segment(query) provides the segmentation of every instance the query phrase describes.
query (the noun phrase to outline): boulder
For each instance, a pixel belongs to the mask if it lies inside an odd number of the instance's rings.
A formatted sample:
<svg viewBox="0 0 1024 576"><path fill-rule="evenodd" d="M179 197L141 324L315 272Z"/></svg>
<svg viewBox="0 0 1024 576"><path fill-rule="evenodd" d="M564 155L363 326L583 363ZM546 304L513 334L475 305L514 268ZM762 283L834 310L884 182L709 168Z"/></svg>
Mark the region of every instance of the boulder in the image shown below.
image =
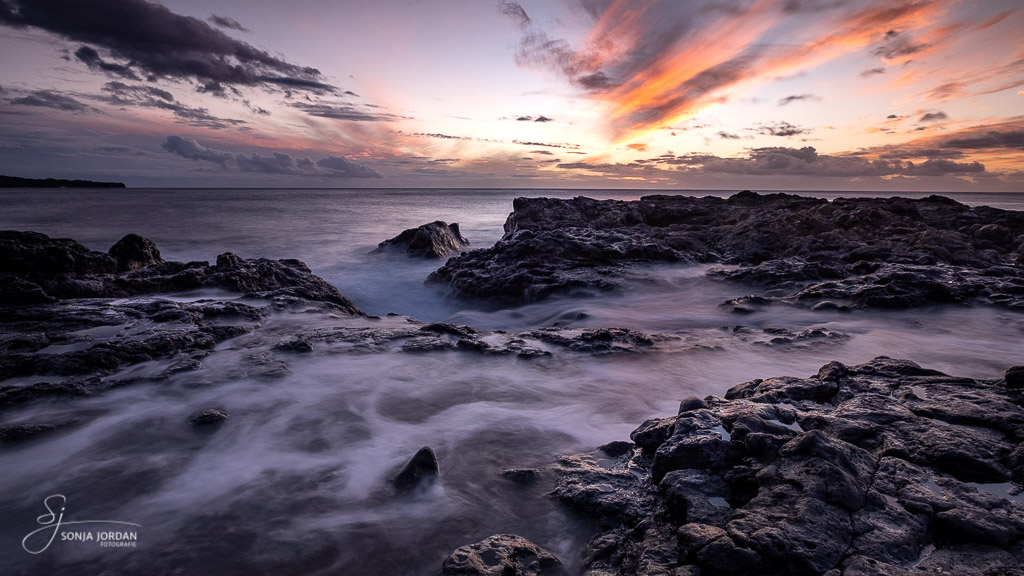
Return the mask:
<svg viewBox="0 0 1024 576"><path fill-rule="evenodd" d="M426 258L444 258L458 253L466 249L470 244L468 240L461 235L458 223L449 224L442 221L435 221L412 229L407 229L391 239L383 241L370 254L378 254L392 252L401 252L410 256Z"/></svg>
<svg viewBox="0 0 1024 576"><path fill-rule="evenodd" d="M508 534L501 534L491 536L479 542L456 549L442 564L441 576L563 576L567 574L557 557L522 537Z"/></svg>

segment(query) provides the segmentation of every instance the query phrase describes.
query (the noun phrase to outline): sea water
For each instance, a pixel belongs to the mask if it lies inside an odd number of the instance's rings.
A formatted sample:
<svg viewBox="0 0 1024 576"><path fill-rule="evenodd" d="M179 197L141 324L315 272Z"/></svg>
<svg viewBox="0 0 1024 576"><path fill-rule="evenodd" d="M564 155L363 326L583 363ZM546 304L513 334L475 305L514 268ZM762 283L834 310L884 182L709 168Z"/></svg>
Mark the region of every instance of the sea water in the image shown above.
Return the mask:
<svg viewBox="0 0 1024 576"><path fill-rule="evenodd" d="M63 569L98 574L435 574L443 558L457 547L500 533L517 533L556 553L571 567L594 527L545 496L554 481L550 473L531 484L517 484L499 475L503 468L548 468L559 454L591 451L605 442L624 439L645 418L671 416L684 396L718 394L749 379L783 375L809 376L831 359L854 365L884 354L961 376L996 379L1010 365L1023 363L1024 315L994 308L944 306L905 311L812 312L779 306L742 316L729 315L718 304L749 292L749 288L707 280L706 267L661 265L645 268L646 281L621 294L581 299L562 298L500 310L453 300L422 281L440 262L367 255L378 243L407 228L435 220L457 222L475 248L496 242L515 196L638 198L638 191L512 190L2 190L0 229L34 230L104 250L130 231L154 240L166 260L212 260L227 250L244 257L299 258L371 315L395 313L426 321L441 321L512 332L554 326L570 329L621 327L665 336L651 351L594 356L552 348L553 356L531 360L456 352L410 354L395 350L369 353L315 342L312 354L277 356L288 368L272 378L260 373L251 360L289 333L341 326L363 326L372 321L295 313L272 315L259 332L222 343L196 370L156 380L165 367L158 362L124 369L137 382L93 397L44 401L0 410L0 423L62 423L68 426L28 442L0 445L0 536L8 549L0 558L15 573L41 574ZM92 542L55 540L45 552L32 556L17 544L45 519L44 499L55 493L66 497L64 522L109 520L141 524L132 548L101 547ZM387 480L423 444L437 451L442 477L431 488L400 497L387 489ZM825 328L846 337L778 346L765 328ZM950 195L964 203L1024 210L1024 195ZM232 418L213 431L192 427L188 417L211 406L227 411ZM395 316L373 321L375 326L400 326L408 320ZM96 532L119 529L95 523Z"/></svg>

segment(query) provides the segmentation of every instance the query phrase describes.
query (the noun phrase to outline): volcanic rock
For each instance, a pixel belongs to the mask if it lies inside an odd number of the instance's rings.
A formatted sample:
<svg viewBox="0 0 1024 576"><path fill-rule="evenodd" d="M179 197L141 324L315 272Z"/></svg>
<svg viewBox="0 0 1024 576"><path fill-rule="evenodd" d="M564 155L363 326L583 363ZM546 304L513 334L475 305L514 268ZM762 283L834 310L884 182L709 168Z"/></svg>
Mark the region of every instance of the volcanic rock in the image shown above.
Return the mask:
<svg viewBox="0 0 1024 576"><path fill-rule="evenodd" d="M1024 275L1019 265L1023 248L1008 239L1024 236L1024 212L969 206L935 195L918 200L902 198L819 199L792 195L743 192L729 198L670 196L646 196L637 201L533 198L516 198L500 239L493 247L466 252L450 260L429 276L426 282L448 286L453 295L509 304L537 301L556 294L585 295L620 289L636 274L636 265L655 263L723 263L731 267L711 271L712 278L753 285L765 292L731 304L739 313L752 311L751 304L781 301L808 307L827 300L834 307L908 308L927 304L978 301L1024 310Z"/></svg>
<svg viewBox="0 0 1024 576"><path fill-rule="evenodd" d="M508 534L501 534L491 536L477 543L458 548L442 563L441 576L564 576L566 573L561 563L555 556L522 537Z"/></svg>
<svg viewBox="0 0 1024 576"><path fill-rule="evenodd" d="M435 221L412 229L407 229L398 235L381 243L370 254L377 254L396 251L402 252L410 256L428 258L443 258L461 252L470 245L469 241L461 235L458 223L448 224L442 221Z"/></svg>
<svg viewBox="0 0 1024 576"><path fill-rule="evenodd" d="M723 398L686 399L678 416L646 421L631 436L644 451L601 463L590 455L563 456L556 471L559 477L553 496L579 511L596 517L603 531L591 540L584 554L586 573L607 575L658 574L813 575L909 574L907 567L916 566L913 573L1016 574L1024 557L1024 507L1019 498L1021 486L1011 487L1009 500L1000 490L1024 479L1024 393L999 381L952 377L907 361L881 357L856 367L831 362L810 378L781 377L750 381L730 389Z"/></svg>
<svg viewBox="0 0 1024 576"><path fill-rule="evenodd" d="M408 491L435 481L439 473L439 467L436 455L430 447L424 446L409 460L398 474L391 479L391 483L398 491Z"/></svg>

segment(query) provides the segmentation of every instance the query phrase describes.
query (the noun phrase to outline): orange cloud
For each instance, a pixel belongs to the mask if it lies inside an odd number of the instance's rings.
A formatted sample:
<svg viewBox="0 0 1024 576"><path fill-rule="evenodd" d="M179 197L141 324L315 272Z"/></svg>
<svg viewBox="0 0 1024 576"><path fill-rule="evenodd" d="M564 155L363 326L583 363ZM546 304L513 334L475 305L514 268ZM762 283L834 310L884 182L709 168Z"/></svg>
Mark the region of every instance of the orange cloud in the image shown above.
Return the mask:
<svg viewBox="0 0 1024 576"><path fill-rule="evenodd" d="M738 13L705 7L690 16L700 18L698 28L681 21L678 36L666 39L666 34L649 35L652 25L657 28L657 19L683 18L676 7L646 2L639 6L626 0L616 0L600 15L588 38L587 65L575 69L604 75L603 67L609 70L610 87L592 94L608 104L611 129L620 141L629 141L659 127L694 116L702 110L729 97L730 92L742 83L761 82L804 68L812 67L848 52L904 35L884 53L894 57L933 50L960 26L956 25L928 31L919 39L901 31L926 29L936 23L943 12L941 4L929 0L909 1L893 6L891 2L878 2L857 12L842 12L811 28L828 31L792 46L767 45L763 40L770 31L782 34L796 25L796 18L821 17L813 14L791 14L784 4L771 0L759 0Z"/></svg>

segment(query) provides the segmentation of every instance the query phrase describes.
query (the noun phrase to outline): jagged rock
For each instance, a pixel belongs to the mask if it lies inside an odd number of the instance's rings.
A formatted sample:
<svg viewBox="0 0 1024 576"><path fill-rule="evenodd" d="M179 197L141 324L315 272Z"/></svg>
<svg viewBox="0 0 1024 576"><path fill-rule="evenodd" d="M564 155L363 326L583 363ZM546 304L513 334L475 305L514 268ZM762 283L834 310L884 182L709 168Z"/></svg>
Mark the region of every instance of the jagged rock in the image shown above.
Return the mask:
<svg viewBox="0 0 1024 576"><path fill-rule="evenodd" d="M411 256L430 258L443 258L461 252L470 245L469 241L461 235L458 223L448 224L442 221L435 221L412 229L408 229L393 238L380 243L370 254L376 254L396 251L400 251Z"/></svg>
<svg viewBox="0 0 1024 576"><path fill-rule="evenodd" d="M400 491L407 491L412 490L422 485L426 485L434 482L439 474L439 467L436 455L430 447L424 446L407 462L400 472L391 479L391 485Z"/></svg>
<svg viewBox="0 0 1024 576"><path fill-rule="evenodd" d="M557 557L522 537L508 534L500 534L491 536L477 543L458 548L442 563L441 576L565 576L566 572Z"/></svg>
<svg viewBox="0 0 1024 576"><path fill-rule="evenodd" d="M976 299L1011 308L1024 308L1024 276L1017 262L1016 241L1024 232L1024 213L964 205L943 197L827 200L792 195L741 193L726 199L710 197L648 196L632 202L614 200L517 198L506 222L504 236L491 248L470 251L454 258L429 276L427 282L447 285L455 295L507 303L533 302L555 294L585 294L620 289L633 274L630 265L646 263L723 263L739 266L711 271L710 277L763 287L765 294L753 294L726 304L735 312L750 312L770 302L782 301L810 307L826 301L840 310L852 307L904 308L936 303L965 302Z"/></svg>
<svg viewBox="0 0 1024 576"><path fill-rule="evenodd" d="M7 305L35 304L67 299L92 298L119 298L128 296L209 288L220 288L266 299L301 300L328 303L338 310L353 315L363 314L352 302L340 294L336 288L312 273L305 264L297 260L243 259L231 253L220 254L214 266L204 262L165 262L153 242L130 233L114 245L109 254L93 251L70 239L56 239L34 232L0 231L0 279L6 279L3 290L11 297L3 302Z"/></svg>
<svg viewBox="0 0 1024 576"><path fill-rule="evenodd" d="M643 569L659 574L784 575L824 574L843 576L867 574L954 573L1015 574L1024 548L1024 505L988 491L985 483L1024 479L1024 395L1001 382L952 377L907 361L881 357L856 367L831 362L810 378L778 377L744 383L729 390L725 398L687 399L678 416L646 421L631 435L646 452L625 456L611 465L599 465L588 455L561 457L554 497L600 521L604 530L587 545L584 570L605 575L632 575Z"/></svg>

